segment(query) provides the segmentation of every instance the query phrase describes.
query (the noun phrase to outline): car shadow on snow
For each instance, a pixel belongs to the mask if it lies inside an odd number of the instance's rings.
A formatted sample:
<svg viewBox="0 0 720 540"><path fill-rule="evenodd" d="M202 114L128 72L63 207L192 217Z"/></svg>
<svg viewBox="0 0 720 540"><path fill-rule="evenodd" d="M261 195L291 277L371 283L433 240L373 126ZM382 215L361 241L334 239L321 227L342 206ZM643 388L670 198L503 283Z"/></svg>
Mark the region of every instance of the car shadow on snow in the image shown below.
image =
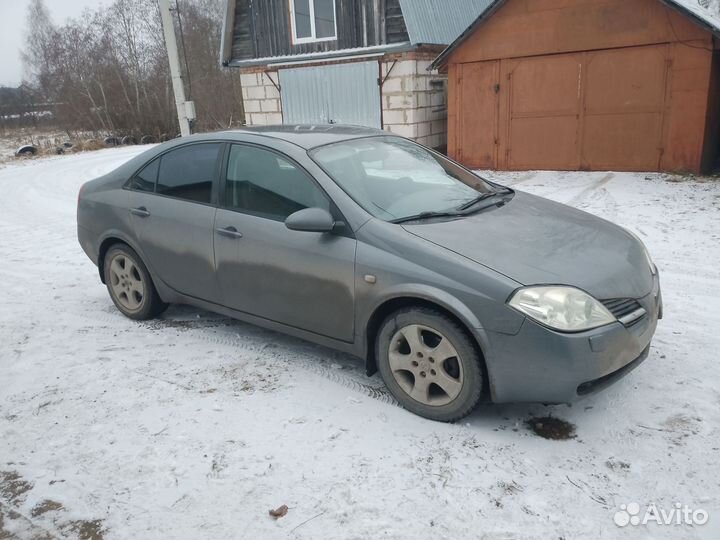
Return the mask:
<svg viewBox="0 0 720 540"><path fill-rule="evenodd" d="M350 390L393 406L399 405L385 387L378 374L368 377L363 363L356 357L277 332L197 308L181 305L172 305L161 318L142 323L145 327L158 332L173 330L179 333L191 333L193 339L199 339L207 342L257 351L259 355L252 358L259 358L266 354L269 360L281 358L290 362L293 367L298 367L325 378ZM597 396L590 396L573 405L559 404L505 404L481 403L475 411L460 423L479 429L535 436L555 441L570 440L582 442L578 437L575 423L581 411L591 422L596 402L599 398L597 410L601 411L610 406L601 393Z"/></svg>

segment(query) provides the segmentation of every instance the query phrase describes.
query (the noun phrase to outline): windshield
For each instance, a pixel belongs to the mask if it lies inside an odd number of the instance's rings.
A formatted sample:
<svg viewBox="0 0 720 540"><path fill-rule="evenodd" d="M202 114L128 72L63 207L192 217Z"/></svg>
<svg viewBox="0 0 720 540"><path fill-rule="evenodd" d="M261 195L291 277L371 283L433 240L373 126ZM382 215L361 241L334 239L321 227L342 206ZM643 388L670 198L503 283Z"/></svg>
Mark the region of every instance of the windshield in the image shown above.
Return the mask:
<svg viewBox="0 0 720 540"><path fill-rule="evenodd" d="M311 157L330 175L337 184L368 212L378 218L388 221L400 220L425 213L441 213L454 211L485 193L493 192L493 188L479 177L441 156L405 139L389 136L350 140L321 147L311 153Z"/></svg>

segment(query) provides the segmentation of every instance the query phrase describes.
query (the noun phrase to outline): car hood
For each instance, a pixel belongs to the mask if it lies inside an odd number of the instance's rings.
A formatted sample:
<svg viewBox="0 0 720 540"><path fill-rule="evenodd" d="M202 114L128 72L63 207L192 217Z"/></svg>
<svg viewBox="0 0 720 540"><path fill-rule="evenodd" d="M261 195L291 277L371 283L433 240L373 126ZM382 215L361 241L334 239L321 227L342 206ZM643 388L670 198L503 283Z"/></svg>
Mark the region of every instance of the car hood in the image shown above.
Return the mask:
<svg viewBox="0 0 720 540"><path fill-rule="evenodd" d="M496 207L450 221L430 221L402 225L408 232L457 253L525 285L548 284L561 284L575 286L602 300L620 298L640 298L652 292L653 279L642 244L624 229L605 220L567 206L518 191L512 200L500 208Z"/></svg>

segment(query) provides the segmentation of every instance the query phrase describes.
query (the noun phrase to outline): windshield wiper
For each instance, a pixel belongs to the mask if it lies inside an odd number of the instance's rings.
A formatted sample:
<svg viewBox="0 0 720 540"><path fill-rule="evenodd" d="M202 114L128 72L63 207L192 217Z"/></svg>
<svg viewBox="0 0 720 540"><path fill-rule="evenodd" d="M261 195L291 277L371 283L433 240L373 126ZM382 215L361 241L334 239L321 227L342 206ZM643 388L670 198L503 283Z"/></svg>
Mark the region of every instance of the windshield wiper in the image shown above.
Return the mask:
<svg viewBox="0 0 720 540"><path fill-rule="evenodd" d="M398 218L390 221L390 223L398 224L413 221L417 221L426 219L446 217L462 217L464 214L457 212L422 212L418 214L401 218Z"/></svg>
<svg viewBox="0 0 720 540"><path fill-rule="evenodd" d="M458 211L464 211L468 210L477 204L483 201L502 195L506 195L513 194L514 190L507 188L501 188L503 189L495 190L490 192L484 193L457 208Z"/></svg>
<svg viewBox="0 0 720 540"><path fill-rule="evenodd" d="M451 211L429 211L423 212L410 216L390 220L390 222L395 224L434 218L451 217L462 217L470 214L469 210L474 206L482 201L491 199L503 195L515 194L514 190L507 188L504 188L489 192L484 193L472 200ZM496 203L500 206L501 202Z"/></svg>

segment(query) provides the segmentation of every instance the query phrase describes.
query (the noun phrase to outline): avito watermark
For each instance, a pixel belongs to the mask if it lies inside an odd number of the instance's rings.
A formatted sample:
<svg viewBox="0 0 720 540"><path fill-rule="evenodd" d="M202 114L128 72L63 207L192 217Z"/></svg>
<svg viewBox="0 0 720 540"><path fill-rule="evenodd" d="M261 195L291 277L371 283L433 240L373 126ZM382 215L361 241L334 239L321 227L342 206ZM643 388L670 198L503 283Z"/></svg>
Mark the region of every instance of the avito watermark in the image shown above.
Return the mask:
<svg viewBox="0 0 720 540"><path fill-rule="evenodd" d="M655 503L651 503L644 508L635 502L620 505L620 510L615 513L614 518L614 522L618 527L645 525L652 523L659 525L675 526L680 525L703 525L707 523L709 519L709 513L702 509L694 509L687 505L676 503L669 509L659 507Z"/></svg>

